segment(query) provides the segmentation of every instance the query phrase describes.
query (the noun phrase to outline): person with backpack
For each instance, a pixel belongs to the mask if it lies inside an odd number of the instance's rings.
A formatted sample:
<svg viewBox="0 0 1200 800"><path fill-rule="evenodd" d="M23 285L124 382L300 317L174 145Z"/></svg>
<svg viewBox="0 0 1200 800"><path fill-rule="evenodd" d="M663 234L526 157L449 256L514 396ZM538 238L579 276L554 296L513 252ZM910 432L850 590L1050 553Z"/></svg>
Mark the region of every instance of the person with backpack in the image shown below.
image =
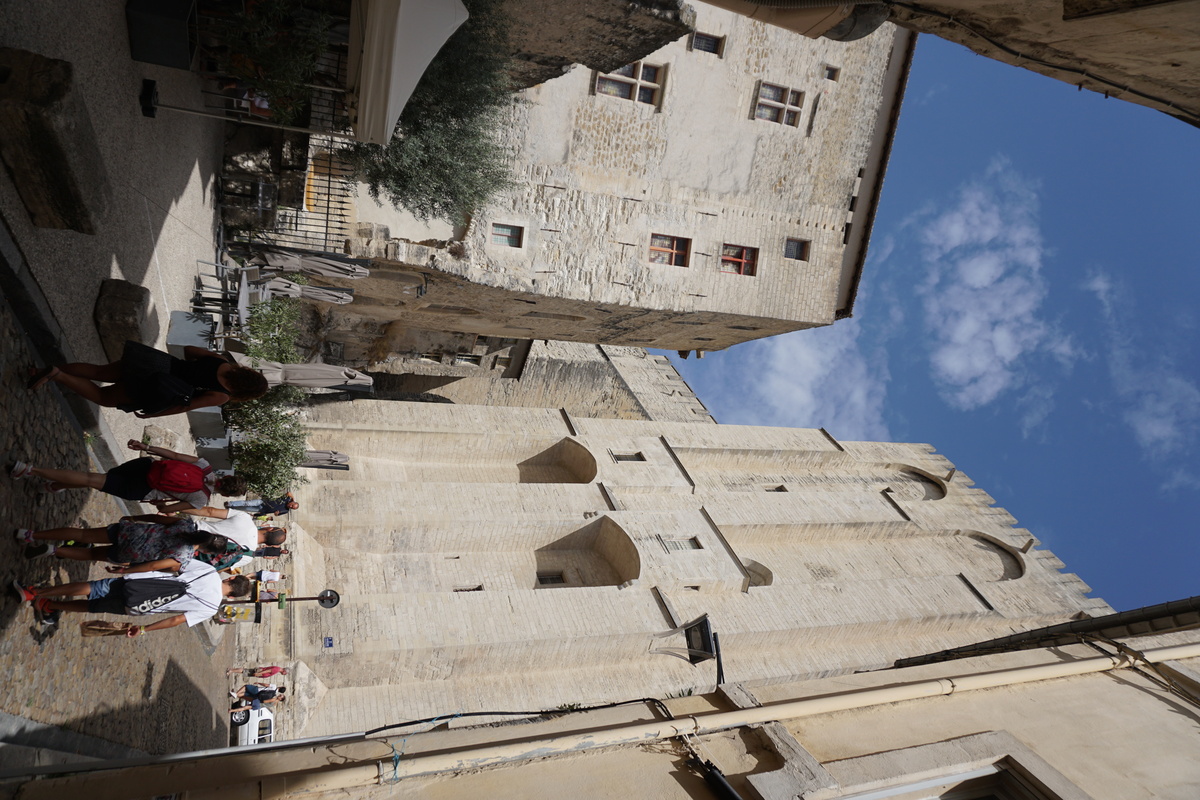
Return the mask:
<svg viewBox="0 0 1200 800"><path fill-rule="evenodd" d="M36 588L13 581L13 587L22 601L31 603L38 614L47 615L57 612L125 614L140 617L145 615L172 613L170 617L145 625L130 624L125 631L126 636L133 637L182 625L193 626L213 617L225 598L246 597L250 591L250 581L244 576L235 576L223 581L211 566L194 559L183 565L178 575L152 571L94 581L72 582L64 585Z"/></svg>
<svg viewBox="0 0 1200 800"><path fill-rule="evenodd" d="M206 506L213 491L228 496L243 495L248 487L244 477L236 475L216 477L210 464L204 459L145 444L136 440L128 440L128 449L147 453L158 458L137 458L113 468L106 473L97 473L36 467L18 460L9 472L14 479L41 478L47 481L45 489L54 493L73 488L93 488L128 500L148 502L158 507L160 512L167 513Z"/></svg>
<svg viewBox="0 0 1200 800"><path fill-rule="evenodd" d="M286 698L283 693L288 691L286 686L277 686L273 684L247 684L235 692L229 692L239 702L234 704L230 712L246 708L246 700L250 700L250 709L262 709L264 704L273 703L282 703Z"/></svg>
<svg viewBox="0 0 1200 800"><path fill-rule="evenodd" d="M17 529L16 536L18 542L28 545L25 557L32 558L52 554L59 558L78 561L106 561L118 565L107 568L110 573L126 574L150 571L176 572L201 553L216 554L226 552L228 541L224 536L200 530L192 520L161 516L160 522L139 522L126 519L106 527L85 529L59 528L40 531ZM47 543L55 541L69 541L92 544L92 547L64 546L53 547Z"/></svg>

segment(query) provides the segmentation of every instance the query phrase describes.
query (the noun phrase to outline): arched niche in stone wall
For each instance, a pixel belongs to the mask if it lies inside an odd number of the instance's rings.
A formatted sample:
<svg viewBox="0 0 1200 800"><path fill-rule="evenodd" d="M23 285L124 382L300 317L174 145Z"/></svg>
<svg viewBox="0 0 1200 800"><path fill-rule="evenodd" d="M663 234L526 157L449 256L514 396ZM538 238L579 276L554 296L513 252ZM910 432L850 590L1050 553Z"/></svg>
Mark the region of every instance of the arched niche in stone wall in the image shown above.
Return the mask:
<svg viewBox="0 0 1200 800"><path fill-rule="evenodd" d="M587 448L576 440L571 438L565 438L532 457L518 463L519 483L589 483L595 479L598 469L596 460Z"/></svg>
<svg viewBox="0 0 1200 800"><path fill-rule="evenodd" d="M757 587L770 586L774 581L774 573L767 567L754 559L742 558L741 563L750 577L750 587Z"/></svg>
<svg viewBox="0 0 1200 800"><path fill-rule="evenodd" d="M948 495L948 486L945 479L919 468L905 464L888 464L884 467L899 474L889 479L888 484L895 498L914 501L923 500L940 500Z"/></svg>
<svg viewBox="0 0 1200 800"><path fill-rule="evenodd" d="M536 571L529 579L530 588L541 589L612 585L617 586L639 579L641 569L641 560L636 545L623 528L607 515L594 520L557 540L535 550Z"/></svg>
<svg viewBox="0 0 1200 800"><path fill-rule="evenodd" d="M1026 573L1025 557L1018 549L993 536L977 531L964 530L958 532L957 538L966 545L967 552L971 554L970 565L978 576L987 581L996 582L1019 579Z"/></svg>

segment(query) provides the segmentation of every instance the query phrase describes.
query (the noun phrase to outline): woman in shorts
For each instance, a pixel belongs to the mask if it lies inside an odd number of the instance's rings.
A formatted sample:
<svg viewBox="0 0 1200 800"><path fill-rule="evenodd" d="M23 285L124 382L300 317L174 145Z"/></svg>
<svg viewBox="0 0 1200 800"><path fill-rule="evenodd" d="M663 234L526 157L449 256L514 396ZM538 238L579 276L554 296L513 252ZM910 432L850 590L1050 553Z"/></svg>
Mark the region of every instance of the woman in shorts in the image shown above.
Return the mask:
<svg viewBox="0 0 1200 800"><path fill-rule="evenodd" d="M241 496L247 491L247 483L241 475L216 476L208 462L198 457L179 453L130 439L126 446L132 450L193 465L201 470L204 485L193 491L171 491L153 488L149 479L154 458L137 458L117 466L105 473L93 473L70 470L45 469L18 460L12 468L11 475L14 479L38 477L47 481L45 489L54 493L73 488L93 488L129 500L147 502L157 506L163 513L206 507L213 491L226 496Z"/></svg>
<svg viewBox="0 0 1200 800"><path fill-rule="evenodd" d="M106 527L86 529L60 528L41 531L18 529L16 535L18 542L40 548L40 552L31 553L30 557L53 554L59 558L77 561L106 561L116 565L106 569L111 573L124 574L152 571L178 572L194 558L197 551L223 552L227 544L225 537L198 529L191 520L181 519L166 523L153 523L124 520ZM50 546L46 542L65 541L91 543L92 547L74 546Z"/></svg>

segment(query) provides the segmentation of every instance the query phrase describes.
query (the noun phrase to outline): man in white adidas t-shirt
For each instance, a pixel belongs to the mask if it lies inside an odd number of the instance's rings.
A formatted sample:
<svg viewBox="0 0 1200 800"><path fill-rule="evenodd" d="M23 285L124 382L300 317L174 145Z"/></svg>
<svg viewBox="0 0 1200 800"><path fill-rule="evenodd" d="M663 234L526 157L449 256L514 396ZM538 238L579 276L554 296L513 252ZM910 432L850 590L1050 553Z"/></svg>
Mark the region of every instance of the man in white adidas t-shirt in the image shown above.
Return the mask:
<svg viewBox="0 0 1200 800"><path fill-rule="evenodd" d="M250 593L250 581L243 576L236 576L222 581L212 566L191 559L177 574L152 571L87 582L75 582L60 586L33 588L14 582L14 587L23 600L31 602L38 611L46 614L56 611L142 615L147 613L173 615L147 625L132 625L126 630L127 635L133 636L183 625L193 626L210 618L216 613L225 597L244 597ZM163 602L148 600L144 602L145 609L130 609L128 582L151 578L173 579L183 583L183 594ZM85 598L51 601L50 597Z"/></svg>

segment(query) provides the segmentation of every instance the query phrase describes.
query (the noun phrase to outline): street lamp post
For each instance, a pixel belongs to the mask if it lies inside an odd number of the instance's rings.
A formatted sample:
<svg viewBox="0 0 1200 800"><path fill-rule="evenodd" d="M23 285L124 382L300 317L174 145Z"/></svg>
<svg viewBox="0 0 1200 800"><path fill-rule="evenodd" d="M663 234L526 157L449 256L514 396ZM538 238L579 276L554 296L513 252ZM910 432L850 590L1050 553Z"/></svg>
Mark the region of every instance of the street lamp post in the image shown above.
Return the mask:
<svg viewBox="0 0 1200 800"><path fill-rule="evenodd" d="M289 602L315 601L323 608L334 608L340 601L340 596L337 591L330 589L325 589L315 596L289 598L286 592L281 592L277 599L279 608L284 609ZM262 602L256 599L224 601L226 605L251 604Z"/></svg>

